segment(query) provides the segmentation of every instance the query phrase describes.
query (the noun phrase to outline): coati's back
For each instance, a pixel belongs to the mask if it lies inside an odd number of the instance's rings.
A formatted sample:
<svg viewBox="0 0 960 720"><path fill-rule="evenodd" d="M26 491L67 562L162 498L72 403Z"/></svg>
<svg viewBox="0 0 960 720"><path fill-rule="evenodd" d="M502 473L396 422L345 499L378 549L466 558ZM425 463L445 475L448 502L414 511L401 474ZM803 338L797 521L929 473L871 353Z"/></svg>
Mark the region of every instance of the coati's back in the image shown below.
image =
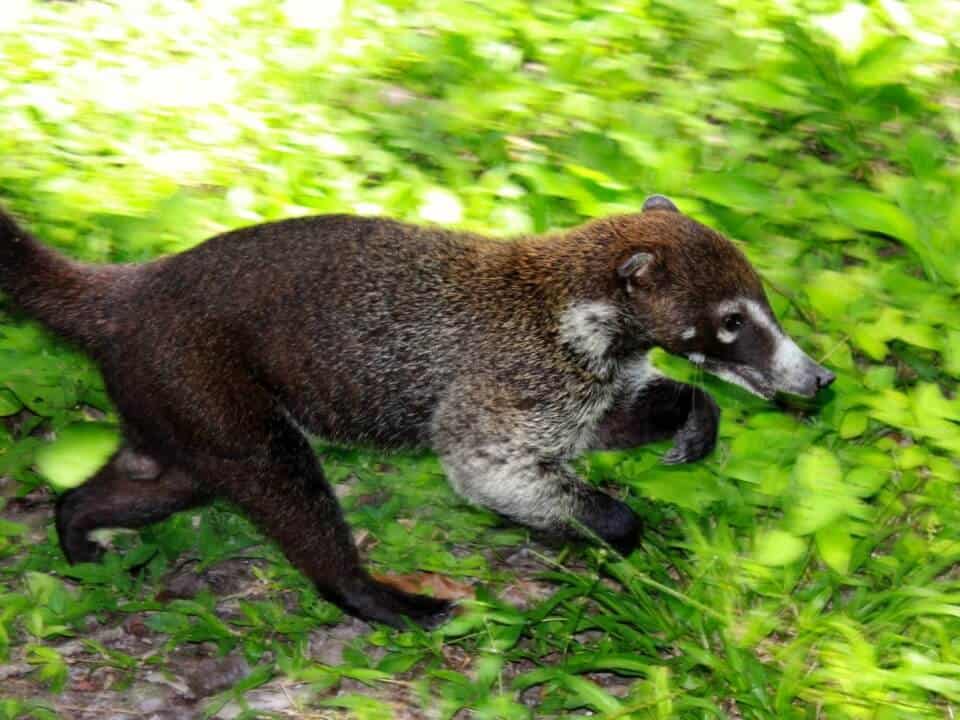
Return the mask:
<svg viewBox="0 0 960 720"><path fill-rule="evenodd" d="M301 426L329 439L383 445L420 445L426 442L431 414L438 397L464 363L505 363L500 371L511 372L524 363L523 348L512 340L543 330L528 321L537 314L539 287L515 276L517 244L375 218L333 215L293 219L236 230L210 239L186 252L139 265L90 265L73 261L44 246L0 211L0 288L30 315L89 352L99 362L107 380L122 377L142 391L140 407L120 408L128 417L147 412L152 422L163 423L163 398L174 388L204 385L208 379L230 379L230 373L254 376ZM519 320L509 311L518 301L532 309Z"/></svg>
<svg viewBox="0 0 960 720"><path fill-rule="evenodd" d="M159 388L191 371L183 351L210 346L216 356L237 358L274 395L293 418L311 432L330 439L384 445L420 445L426 442L431 413L438 397L465 360L476 362L489 348L489 317L477 311L477 294L497 292L489 283L503 281L483 271L507 247L494 241L380 219L333 215L269 223L220 235L184 253L141 266L137 293L125 312L131 320L118 347L137 350L136 364L149 363Z"/></svg>

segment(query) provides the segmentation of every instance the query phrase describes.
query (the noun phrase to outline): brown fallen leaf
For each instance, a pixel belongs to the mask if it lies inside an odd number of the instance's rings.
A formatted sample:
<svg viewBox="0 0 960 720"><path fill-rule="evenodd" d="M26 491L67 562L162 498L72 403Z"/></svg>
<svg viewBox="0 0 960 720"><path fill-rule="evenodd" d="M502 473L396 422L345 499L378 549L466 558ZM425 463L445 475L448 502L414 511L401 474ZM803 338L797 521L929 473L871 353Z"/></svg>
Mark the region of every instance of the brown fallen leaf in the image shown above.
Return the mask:
<svg viewBox="0 0 960 720"><path fill-rule="evenodd" d="M422 572L421 573L399 574L373 574L374 579L403 591L416 594L427 594L439 598L451 600L456 600L475 597L475 592L472 586L468 583L456 580L450 577L434 573Z"/></svg>
<svg viewBox="0 0 960 720"><path fill-rule="evenodd" d="M102 679L86 675L88 676L76 678L70 685L70 689L75 692L101 692L104 688L104 683Z"/></svg>

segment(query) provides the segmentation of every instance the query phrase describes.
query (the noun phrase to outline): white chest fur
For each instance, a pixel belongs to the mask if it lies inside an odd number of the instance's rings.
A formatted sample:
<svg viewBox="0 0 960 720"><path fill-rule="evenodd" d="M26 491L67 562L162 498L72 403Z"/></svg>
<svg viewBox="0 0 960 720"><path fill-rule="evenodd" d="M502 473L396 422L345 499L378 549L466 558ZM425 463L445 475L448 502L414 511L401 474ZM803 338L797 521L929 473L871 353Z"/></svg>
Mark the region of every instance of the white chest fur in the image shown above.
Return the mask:
<svg viewBox="0 0 960 720"><path fill-rule="evenodd" d="M587 392L586 397L577 397L568 408L566 436L570 455L579 454L594 444L598 425L617 402L632 402L647 384L660 375L650 363L646 354L638 355L625 361L616 359L612 352L620 330L617 308L609 303L594 301L572 303L560 316L560 340L574 352L598 380Z"/></svg>
<svg viewBox="0 0 960 720"><path fill-rule="evenodd" d="M559 330L560 340L580 358L592 372L597 373L612 371L613 362L611 354L619 330L618 311L614 305L600 301L581 301L570 304L559 317Z"/></svg>

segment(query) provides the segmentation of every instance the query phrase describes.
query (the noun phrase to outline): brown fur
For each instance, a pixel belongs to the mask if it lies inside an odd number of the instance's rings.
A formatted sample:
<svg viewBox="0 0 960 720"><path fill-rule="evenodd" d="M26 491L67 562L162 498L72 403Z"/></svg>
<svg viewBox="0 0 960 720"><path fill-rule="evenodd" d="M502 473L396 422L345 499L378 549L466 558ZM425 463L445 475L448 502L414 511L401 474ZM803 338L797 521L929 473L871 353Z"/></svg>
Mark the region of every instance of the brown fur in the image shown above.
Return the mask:
<svg viewBox="0 0 960 720"><path fill-rule="evenodd" d="M90 266L74 263L42 247L7 217L0 222L0 284L24 310L95 356L124 423L125 448L87 484L63 497L57 513L63 549L72 561L94 559L99 551L86 538L91 529L112 525L138 527L218 496L233 502L259 523L325 596L363 617L399 625L404 615L428 624L443 615L445 604L380 586L363 570L342 515L300 428L336 442L435 448L456 487L467 497L536 528L563 533L590 531L627 552L635 545L639 523L628 507L577 479L567 462L587 445L628 447L664 437L677 437L674 461L691 461L709 452L715 441L718 409L704 392L654 375L642 382L624 371L656 343L679 353L687 344L679 334L707 297L763 296L758 278L740 252L721 236L676 212L658 210L594 221L565 233L506 242L381 219L335 216L295 219L228 232L181 254L134 266ZM623 261L644 250L656 258L642 276L626 282L616 274Z"/></svg>

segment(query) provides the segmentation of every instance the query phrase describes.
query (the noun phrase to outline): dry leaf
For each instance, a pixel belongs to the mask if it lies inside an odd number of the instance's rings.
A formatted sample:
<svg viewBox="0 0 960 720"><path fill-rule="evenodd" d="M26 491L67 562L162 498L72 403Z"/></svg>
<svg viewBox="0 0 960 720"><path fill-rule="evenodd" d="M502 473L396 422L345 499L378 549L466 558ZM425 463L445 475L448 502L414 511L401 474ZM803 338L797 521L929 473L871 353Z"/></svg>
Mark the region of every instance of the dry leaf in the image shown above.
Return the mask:
<svg viewBox="0 0 960 720"><path fill-rule="evenodd" d="M423 572L406 574L373 575L374 579L406 592L417 594L426 594L443 599L456 600L467 598L473 598L475 594L473 587L469 584L440 574Z"/></svg>

